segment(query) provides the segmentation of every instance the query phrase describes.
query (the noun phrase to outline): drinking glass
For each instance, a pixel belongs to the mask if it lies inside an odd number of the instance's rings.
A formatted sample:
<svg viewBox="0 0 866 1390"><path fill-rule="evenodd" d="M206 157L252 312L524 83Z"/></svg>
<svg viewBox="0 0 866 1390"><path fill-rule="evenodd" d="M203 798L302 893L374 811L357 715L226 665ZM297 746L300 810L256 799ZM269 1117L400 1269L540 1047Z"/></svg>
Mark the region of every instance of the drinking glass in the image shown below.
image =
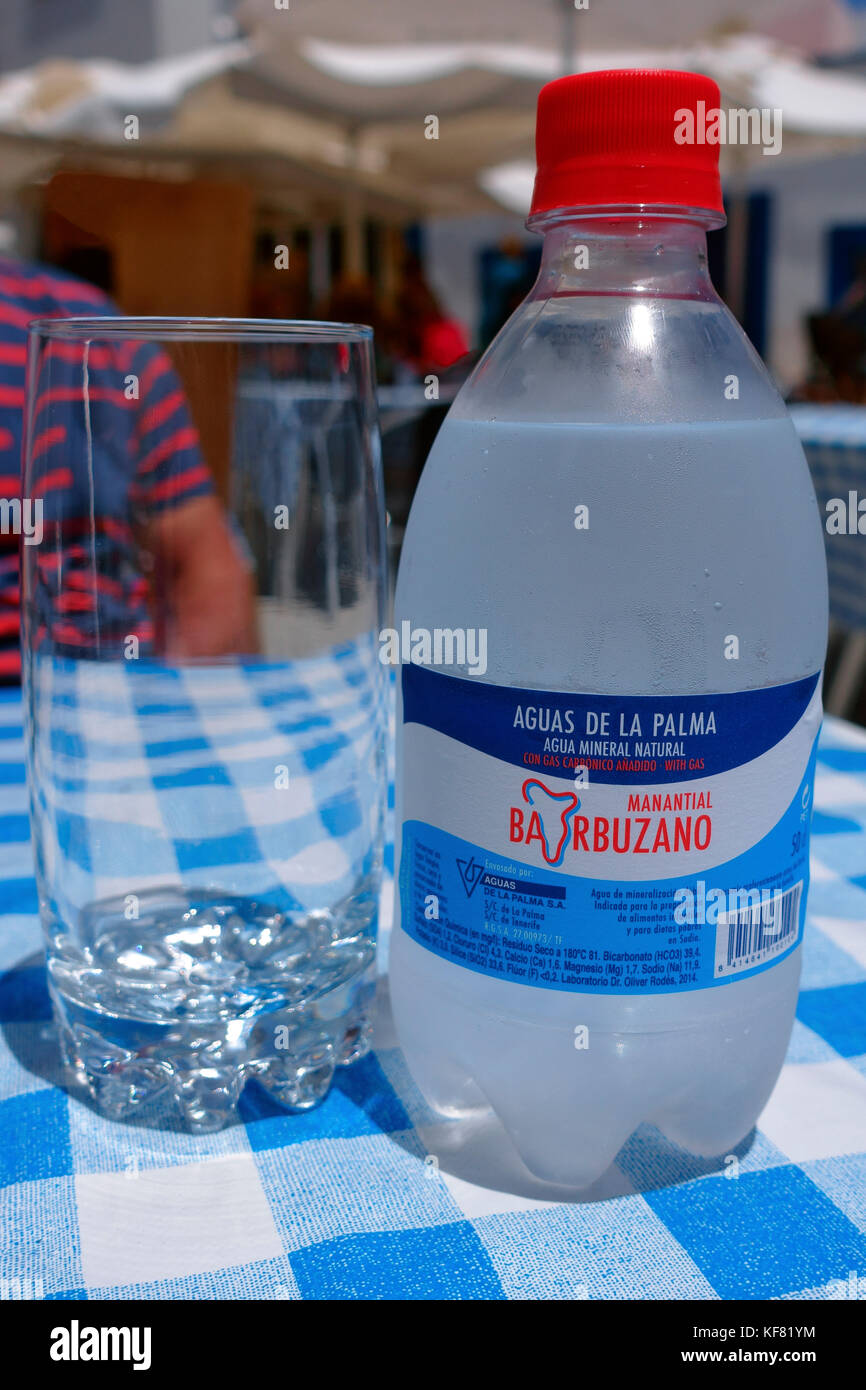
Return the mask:
<svg viewBox="0 0 866 1390"><path fill-rule="evenodd" d="M304 322L99 318L37 320L30 326L23 490L34 523L22 549L22 638L31 818L49 985L66 1065L104 1113L118 1118L147 1107L157 1122L213 1131L231 1119L245 1083L262 1085L282 1104L305 1110L326 1096L336 1067L352 1062L369 1048L384 819L385 671L377 657L385 594L384 517L370 331L364 326Z"/></svg>

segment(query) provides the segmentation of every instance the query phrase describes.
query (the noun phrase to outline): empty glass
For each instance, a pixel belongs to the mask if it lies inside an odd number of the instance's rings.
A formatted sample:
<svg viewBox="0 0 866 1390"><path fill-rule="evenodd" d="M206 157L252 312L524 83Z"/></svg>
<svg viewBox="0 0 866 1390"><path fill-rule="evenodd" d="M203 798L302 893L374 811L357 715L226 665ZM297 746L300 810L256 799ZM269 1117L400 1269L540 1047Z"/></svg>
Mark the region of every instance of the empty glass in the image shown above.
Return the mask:
<svg viewBox="0 0 866 1390"><path fill-rule="evenodd" d="M244 1084L253 1079L290 1107L309 1108L327 1093L335 1068L364 1054L369 1038L384 817L384 670L377 657L385 594L384 517L369 328L336 324L99 318L37 321L31 326L23 494L38 525L22 550L22 636L32 828L51 993L66 1063L104 1112L120 1117L142 1107L181 1117L192 1130L214 1130L230 1119Z"/></svg>

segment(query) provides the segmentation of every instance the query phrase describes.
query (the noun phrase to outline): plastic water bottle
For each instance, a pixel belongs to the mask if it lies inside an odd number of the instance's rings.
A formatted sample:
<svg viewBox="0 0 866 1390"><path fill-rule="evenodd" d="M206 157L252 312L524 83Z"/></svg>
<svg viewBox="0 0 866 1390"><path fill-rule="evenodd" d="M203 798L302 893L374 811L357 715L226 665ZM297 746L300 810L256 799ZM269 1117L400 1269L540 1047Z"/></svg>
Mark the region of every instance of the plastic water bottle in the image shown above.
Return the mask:
<svg viewBox="0 0 866 1390"><path fill-rule="evenodd" d="M539 94L536 186L529 226L545 235L537 284L500 333L455 401L422 475L405 538L396 602L402 656L398 716L398 920L390 954L395 1025L413 1075L430 1104L447 1117L494 1111L535 1177L581 1189L599 1179L636 1126L646 1121L695 1155L724 1155L747 1136L773 1088L787 1046L795 1008L808 883L808 840L827 615L826 575L820 521L805 459L784 407L761 362L707 278L705 231L724 222L711 120L720 103L717 85L699 74L609 71L559 79Z"/></svg>

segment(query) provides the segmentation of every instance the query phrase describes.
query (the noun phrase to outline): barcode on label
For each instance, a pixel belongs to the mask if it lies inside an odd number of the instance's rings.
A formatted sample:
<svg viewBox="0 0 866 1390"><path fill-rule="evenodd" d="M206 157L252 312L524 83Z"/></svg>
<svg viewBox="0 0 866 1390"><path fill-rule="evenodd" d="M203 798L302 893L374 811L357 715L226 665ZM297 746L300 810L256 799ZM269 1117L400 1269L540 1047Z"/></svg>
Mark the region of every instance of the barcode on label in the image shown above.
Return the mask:
<svg viewBox="0 0 866 1390"><path fill-rule="evenodd" d="M733 914L720 915L717 922L715 956L715 977L750 969L765 963L791 946L796 939L799 928L801 899L804 885L802 880L784 892L763 902L753 901Z"/></svg>

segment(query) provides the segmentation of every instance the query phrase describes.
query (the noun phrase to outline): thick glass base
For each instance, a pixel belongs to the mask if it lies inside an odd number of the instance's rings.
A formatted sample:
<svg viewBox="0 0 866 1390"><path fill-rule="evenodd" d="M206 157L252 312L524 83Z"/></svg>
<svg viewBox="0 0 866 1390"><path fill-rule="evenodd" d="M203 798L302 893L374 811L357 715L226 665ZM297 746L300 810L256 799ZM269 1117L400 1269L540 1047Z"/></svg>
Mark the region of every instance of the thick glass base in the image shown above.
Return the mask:
<svg viewBox="0 0 866 1390"><path fill-rule="evenodd" d="M214 1132L233 1120L245 1082L255 1078L279 1103L296 1110L309 1110L327 1096L336 1067L348 1065L368 1052L372 1027L370 1015L375 991L375 953L371 915L358 897L340 913L309 914L301 920L250 900L168 890L142 895L138 917L125 921L120 901L98 903L84 913L76 942L55 931L49 961L49 982L64 1060L74 1082L84 1088L103 1115L123 1120L146 1108L156 1122L174 1115L192 1132Z"/></svg>

